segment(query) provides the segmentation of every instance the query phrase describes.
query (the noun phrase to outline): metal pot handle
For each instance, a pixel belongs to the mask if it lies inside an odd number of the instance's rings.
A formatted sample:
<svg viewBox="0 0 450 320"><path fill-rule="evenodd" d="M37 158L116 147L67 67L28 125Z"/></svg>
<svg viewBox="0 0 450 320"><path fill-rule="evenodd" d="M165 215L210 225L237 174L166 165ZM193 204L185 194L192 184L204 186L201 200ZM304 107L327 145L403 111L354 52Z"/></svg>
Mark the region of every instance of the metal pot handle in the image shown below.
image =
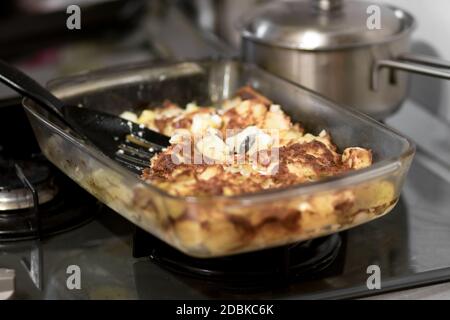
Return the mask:
<svg viewBox="0 0 450 320"><path fill-rule="evenodd" d="M372 73L371 86L372 90L377 91L379 82L379 73L380 69L385 68L395 69L429 76L450 80L450 71L446 71L441 69L450 69L450 62L444 60L422 55L414 55L407 54L399 56L397 59L388 60L390 59L376 61Z"/></svg>
<svg viewBox="0 0 450 320"><path fill-rule="evenodd" d="M341 8L343 4L343 0L313 0L313 5L318 9L324 11L335 11L341 9Z"/></svg>

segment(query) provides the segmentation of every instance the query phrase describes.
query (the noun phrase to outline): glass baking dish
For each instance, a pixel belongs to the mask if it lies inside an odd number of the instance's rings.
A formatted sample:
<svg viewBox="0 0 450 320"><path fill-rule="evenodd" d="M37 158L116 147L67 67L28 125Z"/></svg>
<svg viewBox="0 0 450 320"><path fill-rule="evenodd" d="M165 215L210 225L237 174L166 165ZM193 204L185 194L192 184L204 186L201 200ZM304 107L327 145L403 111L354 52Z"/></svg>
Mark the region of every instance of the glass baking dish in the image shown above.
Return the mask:
<svg viewBox="0 0 450 320"><path fill-rule="evenodd" d="M371 167L315 182L286 188L236 196L188 197L173 196L143 181L103 154L90 143L82 141L60 122L30 100L24 99L24 106L41 148L46 157L67 175L105 204L138 226L188 255L199 257L216 257L257 250L315 238L344 230L375 219L389 212L396 204L415 150L412 142L387 127L363 115L341 107L297 85L284 81L253 66L230 60L203 61L132 65L91 72L52 81L48 86L56 95L69 103L117 114L127 110L138 112L145 107L158 105L167 98L182 105L195 100L198 104L215 103L229 97L242 85L249 84L278 104L297 122L301 123L307 130L315 134L324 129L330 132L333 140L340 150L348 146L358 146L372 149L375 161Z"/></svg>

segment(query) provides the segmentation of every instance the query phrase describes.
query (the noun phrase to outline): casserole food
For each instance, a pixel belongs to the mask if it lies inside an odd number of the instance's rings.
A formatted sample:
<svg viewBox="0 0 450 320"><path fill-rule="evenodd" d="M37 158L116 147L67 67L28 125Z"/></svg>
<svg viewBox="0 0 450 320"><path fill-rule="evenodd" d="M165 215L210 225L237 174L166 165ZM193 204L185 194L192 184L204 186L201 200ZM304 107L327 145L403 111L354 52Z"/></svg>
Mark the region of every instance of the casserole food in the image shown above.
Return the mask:
<svg viewBox="0 0 450 320"><path fill-rule="evenodd" d="M29 100L24 100L24 105L42 150L51 161L74 180L104 203L140 227L187 254L198 257L216 257L281 245L334 233L374 219L390 211L398 199L403 182L414 153L414 147L408 140L382 125L364 116L339 107L307 90L266 73L253 66L233 61L184 62L158 65L135 65L89 73L54 81L49 87L56 95L70 103L119 115L128 109L138 113L149 106L159 106L168 97L181 106L195 100L199 105L218 104L229 97L242 85L250 85L273 101L278 102L295 122L300 122L307 131L317 135L326 127L338 148L345 146L358 146L373 150L373 165L367 168L309 183L244 195L197 197L175 196L146 183L98 151L93 145L79 140L65 127Z"/></svg>
<svg viewBox="0 0 450 320"><path fill-rule="evenodd" d="M370 166L372 162L372 151L358 147L348 147L340 154L326 130L322 130L317 136L306 132L299 123L294 124L288 115L284 113L281 106L274 103L250 87L246 86L238 90L235 96L222 102L218 107L198 106L194 103L188 103L185 109L167 100L160 106L142 111L140 116L127 111L121 116L159 132L171 136L170 146L152 158L150 167L144 170L141 178L175 196L197 196L234 195L284 187L296 184L314 181Z"/></svg>

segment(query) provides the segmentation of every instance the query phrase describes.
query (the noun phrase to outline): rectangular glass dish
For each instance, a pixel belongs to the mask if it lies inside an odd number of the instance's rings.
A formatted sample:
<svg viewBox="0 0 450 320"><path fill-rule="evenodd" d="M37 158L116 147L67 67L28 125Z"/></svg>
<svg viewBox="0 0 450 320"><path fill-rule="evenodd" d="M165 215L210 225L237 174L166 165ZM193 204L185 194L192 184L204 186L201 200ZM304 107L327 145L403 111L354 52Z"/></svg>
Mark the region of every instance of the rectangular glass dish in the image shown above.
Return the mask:
<svg viewBox="0 0 450 320"><path fill-rule="evenodd" d="M349 146L358 146L372 150L374 163L371 167L311 183L250 194L232 196L190 197L173 196L143 181L137 176L103 154L89 142L82 141L60 122L30 100L24 99L24 106L43 153L56 166L94 196L133 223L186 254L197 257L216 257L257 250L306 240L341 231L375 219L389 212L398 201L403 183L414 154L414 146L409 140L381 124L363 115L338 106L308 90L267 73L254 66L230 60L132 65L91 72L52 81L49 85L50 90L69 103L118 115L125 111L139 112L149 106L156 106L168 99L182 106L194 101L201 105L218 102L229 97L241 86L250 85L276 103L281 105L283 110L308 131L316 135L323 129L327 130L340 151Z"/></svg>

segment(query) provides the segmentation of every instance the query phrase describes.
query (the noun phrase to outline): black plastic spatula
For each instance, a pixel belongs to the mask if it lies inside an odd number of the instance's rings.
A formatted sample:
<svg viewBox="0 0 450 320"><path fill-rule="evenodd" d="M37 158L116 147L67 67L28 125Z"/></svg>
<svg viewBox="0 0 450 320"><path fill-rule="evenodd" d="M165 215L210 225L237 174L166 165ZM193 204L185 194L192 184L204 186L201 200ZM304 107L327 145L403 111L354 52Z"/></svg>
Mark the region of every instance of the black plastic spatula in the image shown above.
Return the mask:
<svg viewBox="0 0 450 320"><path fill-rule="evenodd" d="M67 125L82 138L88 140L107 156L119 162L126 167L136 173L140 173L143 169L149 165L149 159L163 148L169 145L169 137L114 115L75 106L67 105L42 86L21 71L0 60L0 81L22 95L29 98L57 117Z"/></svg>

